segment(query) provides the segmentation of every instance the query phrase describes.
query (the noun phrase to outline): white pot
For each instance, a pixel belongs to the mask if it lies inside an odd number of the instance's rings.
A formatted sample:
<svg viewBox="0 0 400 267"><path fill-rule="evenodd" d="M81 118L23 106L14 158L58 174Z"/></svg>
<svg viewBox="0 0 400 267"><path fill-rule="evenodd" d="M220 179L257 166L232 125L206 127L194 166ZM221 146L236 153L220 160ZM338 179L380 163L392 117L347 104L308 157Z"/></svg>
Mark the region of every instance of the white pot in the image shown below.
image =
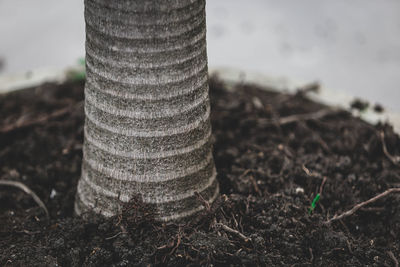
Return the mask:
<svg viewBox="0 0 400 267"><path fill-rule="evenodd" d="M232 68L210 68L210 74L217 74L228 85L232 85L239 82L251 83L281 92L294 92L299 88L310 82L298 81L284 77L268 76L268 75L252 72L245 72ZM0 76L0 93L4 93L38 85L44 82L57 82L61 83L65 81L71 71L79 72L83 71L83 67L79 65L63 70L47 69L37 70L21 74ZM318 93L310 93L308 96L315 101L332 106L336 106L344 109L349 110L350 104L355 97L339 91L321 87ZM393 125L395 131L400 135L400 114L386 109L383 113L376 113L369 109L365 112L358 114L360 118L371 123L376 123L379 121L386 121Z"/></svg>

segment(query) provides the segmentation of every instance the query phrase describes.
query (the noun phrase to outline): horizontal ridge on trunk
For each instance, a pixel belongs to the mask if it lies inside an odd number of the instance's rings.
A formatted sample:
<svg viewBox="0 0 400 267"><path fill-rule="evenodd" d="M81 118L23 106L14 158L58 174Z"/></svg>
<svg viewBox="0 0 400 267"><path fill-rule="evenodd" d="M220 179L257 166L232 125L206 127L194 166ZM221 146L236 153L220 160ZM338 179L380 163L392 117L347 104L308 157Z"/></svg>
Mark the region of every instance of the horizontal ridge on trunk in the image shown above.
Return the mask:
<svg viewBox="0 0 400 267"><path fill-rule="evenodd" d="M165 0L161 1L155 0L138 0L140 1L124 0L113 1L107 0L85 0L85 7L89 3L95 4L102 8L99 12L106 12L106 10L112 10L117 13L121 12L138 13L146 13L147 16L142 18L155 16L164 13L168 14L174 12L172 17L176 17L190 10L194 3L199 3L204 6L204 0ZM166 16L164 19L165 20L172 16ZM179 14L176 12L182 12Z"/></svg>
<svg viewBox="0 0 400 267"><path fill-rule="evenodd" d="M208 79L207 68L204 68L201 73L198 73L181 81L173 83L155 84L134 84L118 81L111 81L97 75L89 70L87 70L88 78L87 76L88 84L90 83L90 87L96 90L109 93L108 94L122 97L130 99L133 98L144 100L163 99L168 99L185 95L190 95L201 86L206 85L208 89Z"/></svg>
<svg viewBox="0 0 400 267"><path fill-rule="evenodd" d="M85 11L92 17L94 17L108 21L112 21L127 25L141 26L164 25L172 25L178 23L180 23L200 14L200 13L204 11L204 6L201 1L193 1L183 8L177 8L170 11L175 12L174 16L170 16L170 14L163 12L157 12L157 10L153 10L153 12L144 17L142 14L144 12L138 12L138 9L132 10L123 9L119 9L115 7L110 6L106 6L102 4L95 1L85 1Z"/></svg>
<svg viewBox="0 0 400 267"><path fill-rule="evenodd" d="M92 193L86 194L86 192L82 192L82 183L78 183L77 200L75 203L75 210L77 214L82 214L90 210L108 217L110 217L121 212L121 205L115 201L115 198L111 197L96 195L96 193ZM173 201L164 203L160 205L159 203L155 204L147 204L150 209L154 208L156 211L156 218L162 221L168 221L181 219L192 215L204 209L203 204L199 201L197 196L192 196L182 201ZM217 180L203 192L198 192L209 204L215 201L219 194L219 186Z"/></svg>
<svg viewBox="0 0 400 267"><path fill-rule="evenodd" d="M96 125L96 128L106 130L110 132L127 136L144 137L156 137L174 135L178 134L185 133L199 127L201 123L205 121L209 118L210 112L210 107L207 107L206 111L200 119L191 123L190 123L172 128L164 129L163 128L156 130L151 130L141 129L139 130L130 128L122 127L114 127L100 121L95 118L89 113L85 111L86 118L87 124L91 122Z"/></svg>
<svg viewBox="0 0 400 267"><path fill-rule="evenodd" d="M175 104L172 100L160 101L157 106L154 102L149 104L150 101L133 101L128 101L121 99L114 99L115 101L111 98L103 98L99 95L95 96L92 90L86 88L85 93L86 99L93 107L102 111L113 115L136 119L144 119L148 120L162 118L172 117L177 116L183 113L187 113L199 107L203 104L207 104L209 100L207 91L204 91L200 96L192 95L186 100L182 95L182 103L187 105L180 105L179 99L176 99ZM176 104L173 109L168 104L172 102L172 105ZM166 104L164 108L162 104Z"/></svg>
<svg viewBox="0 0 400 267"><path fill-rule="evenodd" d="M206 35L206 31L204 27L194 28L190 33L190 37L186 36L184 40L178 36L173 38L169 38L167 43L164 39L153 39L150 44L148 39L131 39L106 35L106 34L94 31L90 26L86 26L86 39L87 45L101 49L105 47L109 53L142 54L169 53L167 52L178 52L182 50L191 50L191 46L194 46L195 44L204 43L203 41Z"/></svg>
<svg viewBox="0 0 400 267"><path fill-rule="evenodd" d="M97 173L89 169L85 169L82 179L95 193L116 198L124 202L128 202L130 199L133 193L140 194L146 203L160 203L181 200L194 195L194 192L201 192L203 191L214 183L216 178L216 172L214 168L211 173L206 169L204 169L204 173L198 173L209 175L207 180L201 181L200 182L195 180L190 183L184 183L180 184L187 187L186 191L182 192L173 185L171 181L159 182L145 182L141 183L133 182L129 183L123 182L116 186L115 181L111 179L109 181L110 187L105 186L107 181L108 180L104 179L99 181L103 182L101 186L95 182L100 180L96 178ZM188 179L194 179L190 175L188 176L181 177L181 182L189 182ZM153 192L147 195L143 194L143 191ZM168 194L164 193L168 191Z"/></svg>
<svg viewBox="0 0 400 267"><path fill-rule="evenodd" d="M111 132L93 123L88 118L86 121L86 125L84 128L84 133L88 140L94 140L103 147L115 149L117 151L122 151L126 152L133 151L140 151L148 153L155 153L163 151L169 151L186 148L203 141L210 136L211 131L209 119L205 117L205 120L200 121L197 127L184 128L181 132L166 131L168 132L159 131L164 135L160 135L153 133L144 131L139 134L129 135L122 133ZM191 141L185 138L189 133L191 137Z"/></svg>
<svg viewBox="0 0 400 267"><path fill-rule="evenodd" d="M198 175L197 173L206 168L210 169L209 164L213 164L213 159L211 151L208 156L203 160L197 164L190 166L181 169L168 172L147 172L144 174L138 174L134 171L125 170L121 170L105 166L105 165L93 160L88 159L84 159L82 169L86 166L94 171L96 171L99 173L97 179L105 179L126 181L138 183L155 182L162 182L169 181L192 175Z"/></svg>
<svg viewBox="0 0 400 267"><path fill-rule="evenodd" d="M158 71L134 69L126 69L122 67L109 66L96 62L96 63L86 60L86 66L89 71L92 72L101 77L108 80L139 85L157 85L164 84L181 82L193 76L199 75L200 72L207 68L207 61L203 60L199 61L192 61L190 65L185 62L181 68L172 69L168 68L164 68L165 72L158 70Z"/></svg>

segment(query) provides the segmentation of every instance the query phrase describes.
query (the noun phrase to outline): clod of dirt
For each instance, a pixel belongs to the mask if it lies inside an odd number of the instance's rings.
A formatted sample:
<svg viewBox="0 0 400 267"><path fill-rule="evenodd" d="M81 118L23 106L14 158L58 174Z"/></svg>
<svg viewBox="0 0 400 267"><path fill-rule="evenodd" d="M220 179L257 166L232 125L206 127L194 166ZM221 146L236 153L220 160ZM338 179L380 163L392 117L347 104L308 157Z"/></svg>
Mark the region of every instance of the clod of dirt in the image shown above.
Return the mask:
<svg viewBox="0 0 400 267"><path fill-rule="evenodd" d="M374 110L376 113L380 113L384 112L385 109L384 108L381 104L377 103L374 105Z"/></svg>
<svg viewBox="0 0 400 267"><path fill-rule="evenodd" d="M352 109L356 109L360 111L365 111L369 106L370 105L369 102L358 98L355 99L351 102L350 106Z"/></svg>

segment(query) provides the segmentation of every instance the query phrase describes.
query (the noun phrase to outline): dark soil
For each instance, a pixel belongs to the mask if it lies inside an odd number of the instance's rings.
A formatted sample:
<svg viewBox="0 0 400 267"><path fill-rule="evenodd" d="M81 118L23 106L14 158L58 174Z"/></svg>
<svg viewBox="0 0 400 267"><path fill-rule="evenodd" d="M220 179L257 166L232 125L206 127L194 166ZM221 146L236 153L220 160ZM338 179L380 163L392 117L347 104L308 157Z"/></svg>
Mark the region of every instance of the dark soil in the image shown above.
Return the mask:
<svg viewBox="0 0 400 267"><path fill-rule="evenodd" d="M83 113L83 82L72 82L61 85L47 84L20 92L0 96L0 179L20 181L33 190L44 202L50 212L50 220L29 195L16 188L0 186L0 266L84 266L189 265L308 266L395 266L400 259L400 194L391 194L362 208L344 219L325 224L326 220L392 187L400 187L400 167L388 159L383 150L379 132L383 130L388 151L392 156L400 155L400 140L389 125L370 125L344 111L332 111L322 116L307 120L308 116L295 115L314 113L327 107L308 101L304 92L293 95L279 94L248 85L238 85L235 90L225 90L223 84L216 79L212 79L210 92L212 101L212 121L215 140L214 152L222 194L214 205L186 223L166 225L153 221L152 211L138 201L127 204L124 213L111 219L94 218L90 221L85 221L73 215L73 206L82 157ZM321 197L313 212L309 212L310 204L318 192Z"/></svg>

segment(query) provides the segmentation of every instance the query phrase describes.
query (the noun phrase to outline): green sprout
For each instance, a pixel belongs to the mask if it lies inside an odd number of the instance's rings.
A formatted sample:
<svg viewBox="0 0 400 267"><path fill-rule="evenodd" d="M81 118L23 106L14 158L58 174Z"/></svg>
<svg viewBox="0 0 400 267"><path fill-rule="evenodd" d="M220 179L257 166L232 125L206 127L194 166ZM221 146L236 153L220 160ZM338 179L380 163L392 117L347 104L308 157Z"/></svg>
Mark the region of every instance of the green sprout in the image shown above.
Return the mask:
<svg viewBox="0 0 400 267"><path fill-rule="evenodd" d="M85 66L85 59L86 58L82 57L78 59L78 64L82 66Z"/></svg>
<svg viewBox="0 0 400 267"><path fill-rule="evenodd" d="M76 81L80 81L85 80L86 75L85 68L85 58L81 58L79 59L78 60L78 68L71 69L67 71L67 76L68 80Z"/></svg>
<svg viewBox="0 0 400 267"><path fill-rule="evenodd" d="M311 214L315 208L317 203L318 202L320 198L320 194L318 193L313 200L309 209L309 214Z"/></svg>

